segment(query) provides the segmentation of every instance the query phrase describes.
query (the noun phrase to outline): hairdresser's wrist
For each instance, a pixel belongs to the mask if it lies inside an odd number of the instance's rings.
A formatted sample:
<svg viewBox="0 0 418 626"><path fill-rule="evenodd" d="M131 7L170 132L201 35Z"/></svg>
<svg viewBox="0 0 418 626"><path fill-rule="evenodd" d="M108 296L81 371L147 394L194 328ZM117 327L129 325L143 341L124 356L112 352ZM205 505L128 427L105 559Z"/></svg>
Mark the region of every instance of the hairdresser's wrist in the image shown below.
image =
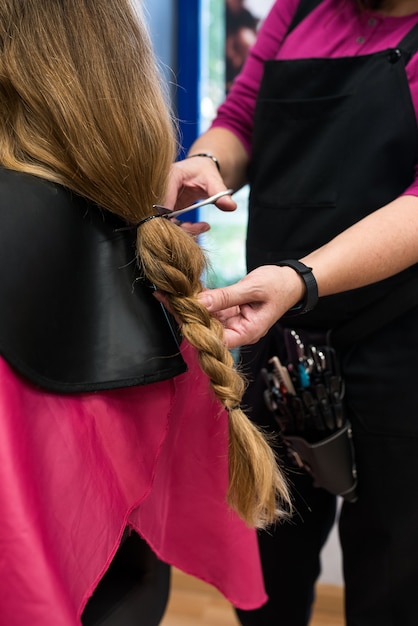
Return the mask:
<svg viewBox="0 0 418 626"><path fill-rule="evenodd" d="M317 283L312 271L312 268L300 261L295 259L287 259L276 263L277 266L282 267L287 267L293 270L299 278L299 287L302 286L303 291L302 295L291 308L290 307L285 316L290 317L296 315L301 315L310 311L315 307L318 301L318 288Z"/></svg>
<svg viewBox="0 0 418 626"><path fill-rule="evenodd" d="M197 153L193 153L186 156L186 159L197 158L203 158L210 159L216 167L219 173L221 174L221 169L220 164L218 158L211 153L209 152L199 152Z"/></svg>

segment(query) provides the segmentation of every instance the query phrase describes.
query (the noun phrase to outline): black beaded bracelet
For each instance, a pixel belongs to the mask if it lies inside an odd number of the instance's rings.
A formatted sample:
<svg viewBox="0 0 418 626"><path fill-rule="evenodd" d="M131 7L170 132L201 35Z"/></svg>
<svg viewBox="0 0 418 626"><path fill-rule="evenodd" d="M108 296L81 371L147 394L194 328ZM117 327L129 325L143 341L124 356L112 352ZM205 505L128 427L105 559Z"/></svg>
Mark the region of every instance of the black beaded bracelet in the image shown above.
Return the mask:
<svg viewBox="0 0 418 626"><path fill-rule="evenodd" d="M199 157L203 157L210 158L215 164L217 168L219 173L221 172L220 165L218 160L216 157L209 153L196 153L198 154L193 154L186 157L186 159L190 158Z"/></svg>
<svg viewBox="0 0 418 626"><path fill-rule="evenodd" d="M300 275L304 282L306 289L304 297L302 301L287 311L284 317L304 314L312 310L316 305L318 301L318 288L316 280L312 272L312 269L299 261L290 259L292 260L284 260L276 263L277 266L287 266L293 269Z"/></svg>

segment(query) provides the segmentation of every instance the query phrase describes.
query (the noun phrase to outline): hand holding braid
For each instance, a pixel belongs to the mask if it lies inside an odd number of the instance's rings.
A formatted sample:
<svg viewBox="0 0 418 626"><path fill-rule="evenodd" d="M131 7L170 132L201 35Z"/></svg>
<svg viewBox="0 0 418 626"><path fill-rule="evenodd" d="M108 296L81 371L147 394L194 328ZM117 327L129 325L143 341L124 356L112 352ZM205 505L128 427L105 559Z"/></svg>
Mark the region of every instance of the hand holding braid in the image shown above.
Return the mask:
<svg viewBox="0 0 418 626"><path fill-rule="evenodd" d="M138 250L142 269L147 278L165 293L171 310L181 320L183 336L198 350L200 365L209 378L214 392L229 413L229 480L228 501L249 526L264 527L285 514L277 506L284 503L289 509L289 497L285 481L277 465L273 451L262 434L239 407L245 387L245 381L235 368L233 358L223 342L223 326L198 302L197 295L202 289L201 277L206 262L203 252L190 236L166 220L162 219L143 224L138 233Z"/></svg>

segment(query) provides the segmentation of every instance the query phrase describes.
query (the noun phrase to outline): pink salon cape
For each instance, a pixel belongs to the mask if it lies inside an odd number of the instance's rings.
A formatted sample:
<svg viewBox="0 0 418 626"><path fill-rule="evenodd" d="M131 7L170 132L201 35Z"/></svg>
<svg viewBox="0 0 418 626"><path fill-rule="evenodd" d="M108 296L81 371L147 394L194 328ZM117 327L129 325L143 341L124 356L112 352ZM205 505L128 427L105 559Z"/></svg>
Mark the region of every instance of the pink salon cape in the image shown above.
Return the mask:
<svg viewBox="0 0 418 626"><path fill-rule="evenodd" d="M10 626L78 626L85 604L113 558L125 527L131 526L147 541L161 559L215 586L236 606L245 609L257 608L266 601L255 535L226 504L227 474L227 415L209 387L208 379L199 368L195 351L184 341L181 349L190 371L170 380L145 386L77 395L60 395L43 391L25 381L0 358L0 624Z"/></svg>

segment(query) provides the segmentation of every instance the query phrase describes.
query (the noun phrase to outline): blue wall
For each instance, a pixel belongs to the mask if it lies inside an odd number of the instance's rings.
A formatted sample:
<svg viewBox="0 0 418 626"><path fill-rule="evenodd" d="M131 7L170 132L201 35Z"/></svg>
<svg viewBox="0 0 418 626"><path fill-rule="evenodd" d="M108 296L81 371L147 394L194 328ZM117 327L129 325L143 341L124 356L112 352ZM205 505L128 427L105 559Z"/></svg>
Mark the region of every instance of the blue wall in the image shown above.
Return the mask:
<svg viewBox="0 0 418 626"><path fill-rule="evenodd" d="M200 81L199 63L200 55L200 40L199 36L200 28L200 2L196 0L144 0L144 6L156 55L164 71L165 77L170 87L170 94L174 111L180 122L180 142L186 152L198 133L199 115L198 104L199 98L198 93ZM177 88L177 80L180 86Z"/></svg>

